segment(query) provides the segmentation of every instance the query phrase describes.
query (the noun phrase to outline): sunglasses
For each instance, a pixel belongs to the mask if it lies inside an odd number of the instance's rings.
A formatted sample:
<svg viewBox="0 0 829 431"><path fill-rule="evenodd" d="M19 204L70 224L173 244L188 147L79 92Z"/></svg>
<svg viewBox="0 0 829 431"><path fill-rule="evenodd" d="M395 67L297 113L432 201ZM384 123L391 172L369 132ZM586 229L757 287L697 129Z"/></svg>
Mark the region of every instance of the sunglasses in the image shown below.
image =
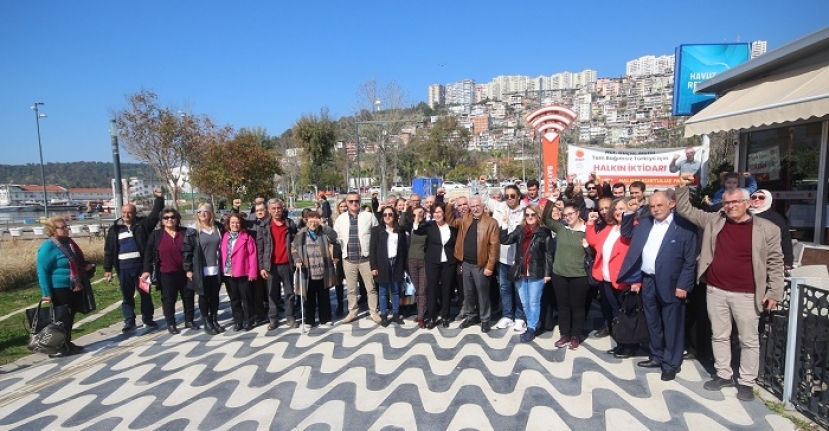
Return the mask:
<svg viewBox="0 0 829 431"><path fill-rule="evenodd" d="M506 197L508 199L514 199L518 196L515 194L507 194Z"/></svg>
<svg viewBox="0 0 829 431"><path fill-rule="evenodd" d="M751 200L765 200L766 198L766 196L764 195L753 195L752 197L751 195Z"/></svg>
<svg viewBox="0 0 829 431"><path fill-rule="evenodd" d="M385 218L390 218L394 217L394 214L392 213L384 213L381 215Z"/></svg>
<svg viewBox="0 0 829 431"><path fill-rule="evenodd" d="M161 219L166 220L174 220L177 218L174 216L165 216Z"/></svg>
<svg viewBox="0 0 829 431"><path fill-rule="evenodd" d="M361 202L358 200L347 200L347 203L351 203L352 204Z"/></svg>
<svg viewBox="0 0 829 431"><path fill-rule="evenodd" d="M63 226L57 226L53 229L58 230L65 230L69 227L65 225Z"/></svg>
<svg viewBox="0 0 829 431"><path fill-rule="evenodd" d="M525 213L525 218L535 218L538 216L534 213L527 213L526 215Z"/></svg>
<svg viewBox="0 0 829 431"><path fill-rule="evenodd" d="M588 187L585 189L590 190L596 190L596 187Z"/></svg>

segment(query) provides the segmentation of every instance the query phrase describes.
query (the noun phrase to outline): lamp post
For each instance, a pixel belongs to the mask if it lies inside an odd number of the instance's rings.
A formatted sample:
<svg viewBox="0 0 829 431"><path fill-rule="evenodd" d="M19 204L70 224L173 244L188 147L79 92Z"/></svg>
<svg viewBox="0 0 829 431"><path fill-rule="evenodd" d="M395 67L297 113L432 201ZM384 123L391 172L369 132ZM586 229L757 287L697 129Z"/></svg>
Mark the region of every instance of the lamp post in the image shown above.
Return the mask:
<svg viewBox="0 0 829 431"><path fill-rule="evenodd" d="M45 104L42 102L35 102L31 109L35 112L37 132L39 153L40 161L40 168L42 180L43 196L43 201L44 207L45 217L48 218L48 207L47 194L46 183L43 159L43 155L41 141L41 136L39 124L39 119L47 116L44 114L39 114L39 106Z"/></svg>
<svg viewBox="0 0 829 431"><path fill-rule="evenodd" d="M113 160L114 167L115 197L114 195L116 208L112 210L117 215L123 205L123 193L120 163L120 158L117 134L117 124L115 118L110 121L110 129Z"/></svg>

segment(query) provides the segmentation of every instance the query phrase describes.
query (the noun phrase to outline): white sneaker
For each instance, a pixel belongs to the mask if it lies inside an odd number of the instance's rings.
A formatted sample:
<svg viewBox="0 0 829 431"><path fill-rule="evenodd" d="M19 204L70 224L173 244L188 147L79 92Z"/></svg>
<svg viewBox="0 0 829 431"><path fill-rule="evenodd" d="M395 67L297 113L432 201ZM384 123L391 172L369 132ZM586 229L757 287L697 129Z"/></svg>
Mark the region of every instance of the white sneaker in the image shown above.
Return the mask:
<svg viewBox="0 0 829 431"><path fill-rule="evenodd" d="M505 329L514 324L512 320L513 319L511 319L507 317L502 317L497 323L494 328L501 329Z"/></svg>
<svg viewBox="0 0 829 431"><path fill-rule="evenodd" d="M514 323L514 332L518 332L523 334L525 332L527 327L525 321L521 319L516 319Z"/></svg>

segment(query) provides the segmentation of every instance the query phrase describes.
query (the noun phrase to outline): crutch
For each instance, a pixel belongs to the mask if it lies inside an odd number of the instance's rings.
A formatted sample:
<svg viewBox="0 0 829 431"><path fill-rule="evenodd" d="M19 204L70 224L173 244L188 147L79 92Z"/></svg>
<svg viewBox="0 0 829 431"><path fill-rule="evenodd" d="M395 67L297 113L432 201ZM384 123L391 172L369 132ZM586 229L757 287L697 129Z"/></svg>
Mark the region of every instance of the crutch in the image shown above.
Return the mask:
<svg viewBox="0 0 829 431"><path fill-rule="evenodd" d="M301 268L295 268L294 279L295 293L297 285L299 289L300 302L301 318L301 331L303 334L307 333L304 314L304 293L306 292L307 286L303 286L304 277L302 277L301 272L302 272Z"/></svg>

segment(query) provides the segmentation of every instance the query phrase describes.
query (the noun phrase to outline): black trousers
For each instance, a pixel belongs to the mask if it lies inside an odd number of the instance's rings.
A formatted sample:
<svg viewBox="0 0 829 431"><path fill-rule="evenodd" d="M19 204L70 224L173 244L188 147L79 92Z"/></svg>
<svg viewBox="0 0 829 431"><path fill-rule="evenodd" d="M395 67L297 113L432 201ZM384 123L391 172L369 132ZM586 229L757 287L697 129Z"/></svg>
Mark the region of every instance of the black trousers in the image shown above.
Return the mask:
<svg viewBox="0 0 829 431"><path fill-rule="evenodd" d="M580 337L583 331L586 318L586 313L585 306L590 288L589 281L587 276L579 277L564 277L553 273L552 280L558 306L559 316L560 333L564 336L569 336Z"/></svg>
<svg viewBox="0 0 829 431"><path fill-rule="evenodd" d="M253 289L253 283L250 282L247 276L241 277L225 277L225 285L229 295L234 323L238 325L244 325L246 324L253 325L256 318L253 307L254 300Z"/></svg>
<svg viewBox="0 0 829 431"><path fill-rule="evenodd" d="M172 326L176 323L175 316L175 304L179 296L181 297L184 310L184 318L185 322L192 322L194 318L195 298L195 291L186 288L187 282L186 272L182 271L170 273L159 273L159 282L162 298L162 308L164 316L168 326Z"/></svg>
<svg viewBox="0 0 829 431"><path fill-rule="evenodd" d="M67 323L69 327L66 327L66 343L70 343L72 328L74 323L77 306L81 299L80 292L73 292L71 288L53 288L51 296L53 305L56 306L67 305L70 310L70 317Z"/></svg>
<svg viewBox="0 0 829 431"><path fill-rule="evenodd" d="M315 314L318 308L320 324L325 324L331 321L331 305L329 289L324 286L324 281L321 279L317 280L309 280L307 290L304 306L305 320L306 325L313 325L315 320Z"/></svg>
<svg viewBox="0 0 829 431"><path fill-rule="evenodd" d="M457 275L457 264L442 263L438 264L426 262L427 296L427 318L433 321L437 320L438 314L445 320L449 320L451 296L454 290L454 286ZM440 309L438 312L438 298L440 298Z"/></svg>
<svg viewBox="0 0 829 431"><path fill-rule="evenodd" d="M203 320L204 319L213 319L217 318L219 306L220 278L218 274L214 276L203 276L203 288L204 294L199 296L199 305Z"/></svg>
<svg viewBox="0 0 829 431"><path fill-rule="evenodd" d="M253 311L257 320L261 320L263 321L268 319L268 311L269 307L268 290L267 280L260 277L250 284L253 292Z"/></svg>

